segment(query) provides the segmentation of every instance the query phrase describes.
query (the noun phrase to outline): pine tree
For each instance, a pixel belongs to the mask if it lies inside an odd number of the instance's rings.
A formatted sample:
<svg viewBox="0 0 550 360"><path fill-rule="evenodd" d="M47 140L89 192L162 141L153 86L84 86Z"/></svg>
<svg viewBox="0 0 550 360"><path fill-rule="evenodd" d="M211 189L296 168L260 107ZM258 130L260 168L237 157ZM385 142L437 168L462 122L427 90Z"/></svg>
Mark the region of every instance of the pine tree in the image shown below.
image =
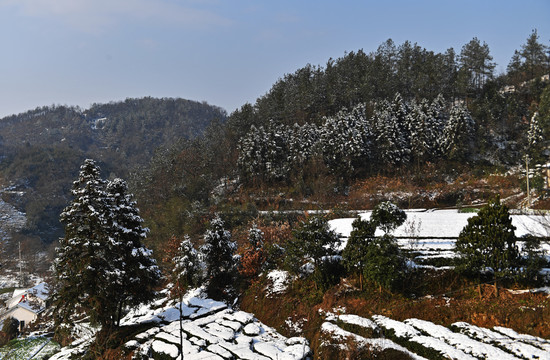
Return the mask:
<svg viewBox="0 0 550 360"><path fill-rule="evenodd" d="M378 204L373 210L371 214L371 220L376 226L381 228L387 235L404 223L407 217L406 213L401 209L390 201L386 201Z"/></svg>
<svg viewBox="0 0 550 360"><path fill-rule="evenodd" d="M232 292L231 286L234 281L236 267L236 263L233 256L236 249L236 243L231 241L231 233L224 229L224 222L217 214L210 224L209 228L204 235L204 244L201 248L205 263L206 270L207 292L209 297L218 300L228 300Z"/></svg>
<svg viewBox="0 0 550 360"><path fill-rule="evenodd" d="M393 289L402 279L406 271L406 265L405 260L401 253L400 249L394 237L388 234L379 237L375 237L367 246L365 252L365 264L363 272L365 278L378 284L380 288Z"/></svg>
<svg viewBox="0 0 550 360"><path fill-rule="evenodd" d="M400 282L407 270L405 259L402 255L395 238L391 233L406 220L406 213L390 202L382 202L376 206L372 213L369 221L358 220L354 221L354 229L350 237L351 242L347 245L343 255L348 269L353 268L361 269L362 275L365 279L369 280L379 285L381 292L382 288L392 289ZM386 233L380 237L375 236L375 232L378 227Z"/></svg>
<svg viewBox="0 0 550 360"><path fill-rule="evenodd" d="M326 118L324 123L320 131L320 146L324 162L331 173L335 175L345 184L352 178L359 167L368 162L371 151L372 137L371 131L366 119L364 103L354 107L350 112L346 109L342 110L335 117Z"/></svg>
<svg viewBox="0 0 550 360"><path fill-rule="evenodd" d="M313 261L314 269L314 276L317 286L322 288L331 284L338 279L339 274L332 271L338 266L332 262L332 258L336 253L336 249L340 242L338 234L330 228L328 221L322 216L315 216L310 216L307 220L300 222L299 226L293 230L293 239L287 243L286 249L287 255L285 261L291 270L298 273L302 270L302 266Z"/></svg>
<svg viewBox="0 0 550 360"><path fill-rule="evenodd" d="M380 162L384 165L393 165L397 166L409 163L411 150L410 145L409 123L410 123L408 106L404 102L399 93L396 95L392 103L385 100L378 104L375 110L372 121L373 123L375 138L374 144L377 151Z"/></svg>
<svg viewBox="0 0 550 360"><path fill-rule="evenodd" d="M132 200L132 195L128 193L128 188L126 182L118 177L108 182L106 187L110 205L109 228L109 233L107 245L109 267L107 273L109 286L106 290L110 297L110 302L116 304L116 311L115 324L118 326L124 308L128 306L132 307L152 300L155 294L152 290L157 284L160 279L160 271L152 255L152 251L146 248L143 244L149 230L143 227L143 220L140 215L135 201Z"/></svg>
<svg viewBox="0 0 550 360"><path fill-rule="evenodd" d="M360 277L360 286L362 291L363 285L363 275L366 264L368 260L365 255L367 254L368 247L373 240L374 240L376 228L376 223L368 220L363 220L359 217L352 222L352 230L342 253L343 262L348 272L357 272Z"/></svg>
<svg viewBox="0 0 550 360"><path fill-rule="evenodd" d="M480 209L477 215L468 219L468 223L460 233L455 245L455 250L459 255L459 263L457 270L471 275L480 273L488 269L492 271L495 286L498 290L497 279L516 272L519 264L520 259L516 242L515 229L508 208L500 202L499 196Z"/></svg>
<svg viewBox="0 0 550 360"><path fill-rule="evenodd" d="M173 270L171 276L172 284L171 295L179 300L179 310L180 314L179 318L180 334L180 341L181 357L183 360L183 340L185 337L183 329L183 297L188 288L192 286L196 286L200 283L201 277L201 266L198 252L194 248L189 236L185 235L183 239L179 243L175 256L172 260L173 266Z"/></svg>
<svg viewBox="0 0 550 360"><path fill-rule="evenodd" d="M54 264L54 274L56 281L53 295L57 325L70 323L72 316L79 312L84 312L89 315L92 322L100 324L103 330L108 330L114 326L118 326L120 318L124 309L152 299L154 295L153 288L160 280L160 273L150 251L141 244L146 235L147 230L142 227L142 220L136 207L127 191L126 183L118 178L107 184L100 178L100 170L93 160L86 160L80 169L79 178L73 185L73 202L61 213L61 220L65 227L66 236L60 242Z"/></svg>
<svg viewBox="0 0 550 360"><path fill-rule="evenodd" d="M454 160L465 161L470 159L473 145L473 140L475 123L465 106L461 105L457 105L452 108L447 124L445 126L443 133L443 147L445 156L449 159Z"/></svg>
<svg viewBox="0 0 550 360"><path fill-rule="evenodd" d="M73 183L72 194L74 198L71 204L62 212L60 219L65 227L65 237L60 240L54 265L54 271L56 282L53 296L56 316L56 324L71 324L71 316L78 312L90 313L92 321L100 322L108 320L99 318L96 304L101 303L101 284L105 284L106 280L103 271L107 266L105 241L108 235L108 219L109 215L107 195L104 190L105 183L100 176L100 170L94 161L87 159L81 167L78 180Z"/></svg>

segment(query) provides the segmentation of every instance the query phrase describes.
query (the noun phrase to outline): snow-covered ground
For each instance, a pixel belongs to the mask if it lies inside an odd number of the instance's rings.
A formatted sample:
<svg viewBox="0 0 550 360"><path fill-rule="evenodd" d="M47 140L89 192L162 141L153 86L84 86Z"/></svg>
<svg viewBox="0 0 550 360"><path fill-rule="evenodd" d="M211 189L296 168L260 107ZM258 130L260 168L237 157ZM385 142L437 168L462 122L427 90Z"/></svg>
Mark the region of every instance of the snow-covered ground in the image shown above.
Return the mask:
<svg viewBox="0 0 550 360"><path fill-rule="evenodd" d="M469 218L476 215L475 213L460 213L456 210L419 210L406 210L407 218L404 224L397 228L393 234L400 239L398 241L401 247L405 249L417 251L428 257L445 257L449 258L454 256L452 251L456 239L467 224ZM519 237L528 234L539 236L550 236L550 215L511 215L513 224L516 228L515 234ZM352 230L352 224L355 218L342 218L329 221L330 226L343 238L340 249L343 249ZM371 211L365 211L358 216L367 221L370 217ZM542 247L546 252L550 254L550 244L544 243ZM421 239L414 241L407 238L420 237ZM383 235L381 231L377 230L377 235Z"/></svg>
<svg viewBox="0 0 550 360"><path fill-rule="evenodd" d="M122 319L121 325L151 324L147 331L142 332L126 343L127 348L141 355L143 359L152 358L156 355L176 359L182 350L186 360L207 359L235 359L276 360L280 359L299 360L307 358L310 353L310 349L307 340L301 337L287 338L279 334L273 329L258 321L252 314L231 309L224 303L202 298L198 291L187 295L181 303L163 298L154 303L135 309ZM83 353L93 337L89 337L88 341L81 341L51 357L51 360L69 359L74 355ZM180 333L180 309L183 315L183 332ZM181 351L180 340L184 345Z"/></svg>
<svg viewBox="0 0 550 360"><path fill-rule="evenodd" d="M451 329L424 320L414 319L408 319L402 322L380 315L376 315L369 319L353 315L337 315L328 313L322 327L322 331L331 336L336 341L351 340L360 346L364 346L380 351L386 349L393 349L401 351L416 359L424 359L413 353L415 348L421 346L429 350L437 352L445 358L462 360L489 359L503 360L526 359L550 359L550 341L542 338L517 333L513 330L501 327L490 329L482 328L463 322L452 324ZM347 324L356 325L372 331L376 336L372 338L366 338L344 329ZM394 340L384 338L385 333L391 333Z"/></svg>

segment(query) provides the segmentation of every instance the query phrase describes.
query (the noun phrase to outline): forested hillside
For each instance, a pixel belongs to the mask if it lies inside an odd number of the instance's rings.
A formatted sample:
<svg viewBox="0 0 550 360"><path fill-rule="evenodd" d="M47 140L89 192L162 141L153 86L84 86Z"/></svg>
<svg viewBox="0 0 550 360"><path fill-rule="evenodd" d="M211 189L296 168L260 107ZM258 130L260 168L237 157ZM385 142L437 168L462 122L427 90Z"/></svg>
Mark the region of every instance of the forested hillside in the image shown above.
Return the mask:
<svg viewBox="0 0 550 360"><path fill-rule="evenodd" d="M337 59L329 59L324 66L308 65L283 76L253 104L246 104L229 115L226 125L210 129L206 136L193 142L180 143L155 157L142 176L141 187L135 191L152 229L151 242L162 242L174 234L195 233L205 230L201 223L207 213L217 210L225 213L237 224L256 215L257 210L342 206L354 206L353 196L365 198L364 191L376 192L380 200L388 199L380 188L402 184L398 191L426 194L424 200L412 202L412 195L404 206L453 206L475 196L487 197L492 192L507 191L502 184L491 186L481 178L490 174L503 174L512 168L523 167L526 154L533 164L546 162L550 129L549 50L534 30L508 63L506 72L497 75L489 46L475 37L460 49L437 53L410 42L397 45L390 39L373 52L352 51ZM520 172L505 181L509 189L520 189ZM478 185L466 186L462 179L470 179ZM355 206L368 207L368 201L358 201ZM542 189L542 179L536 178L537 189ZM439 189L430 195L430 189Z"/></svg>
<svg viewBox="0 0 550 360"><path fill-rule="evenodd" d="M1 182L3 187L10 187L20 192L2 195L10 202L17 205L19 209L27 214L27 225L25 230L28 235L37 236L44 242L52 242L62 235L59 219L60 212L70 200L70 188L79 166L85 158L93 158L98 160L107 174L127 177L130 171L149 162L159 147L169 146L183 139L192 139L203 134L206 128L213 122L223 123L227 117L224 110L207 104L181 99L165 99L143 98L105 104L94 104L88 109L64 106L42 107L22 114L10 116L0 120L0 151L2 158L0 165Z"/></svg>

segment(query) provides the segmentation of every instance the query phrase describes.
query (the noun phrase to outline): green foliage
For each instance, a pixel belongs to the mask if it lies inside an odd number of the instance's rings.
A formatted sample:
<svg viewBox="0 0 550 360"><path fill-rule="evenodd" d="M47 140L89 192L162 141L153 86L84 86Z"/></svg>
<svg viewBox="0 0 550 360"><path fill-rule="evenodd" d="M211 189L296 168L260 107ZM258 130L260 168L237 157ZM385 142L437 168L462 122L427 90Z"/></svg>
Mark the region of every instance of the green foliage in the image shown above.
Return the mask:
<svg viewBox="0 0 550 360"><path fill-rule="evenodd" d="M233 295L234 288L232 287L234 283L237 269L237 264L233 256L236 249L236 244L231 241L231 233L224 228L224 221L218 215L211 221L208 229L204 235L204 244L200 249L204 257L206 269L207 292L208 296L216 300L230 300Z"/></svg>
<svg viewBox="0 0 550 360"><path fill-rule="evenodd" d="M368 221L357 218L352 224L353 228L342 255L347 271L356 271L366 279L374 282L380 286L389 289L395 289L404 277L407 270L405 260L395 239L390 232L405 222L406 216L405 212L390 202L382 202L375 207ZM386 233L381 237L376 237L375 233L378 226Z"/></svg>
<svg viewBox="0 0 550 360"><path fill-rule="evenodd" d="M459 237L455 244L455 250L460 256L457 271L469 274L478 274L489 268L493 271L495 281L500 277L517 272L520 258L516 243L515 228L512 224L512 220L507 207L501 203L498 196L481 209L478 214L468 219L468 223L460 233Z"/></svg>
<svg viewBox="0 0 550 360"><path fill-rule="evenodd" d="M365 256L369 245L374 239L375 232L377 227L375 222L361 219L359 216L352 222L352 230L348 238L346 246L343 251L342 255L344 264L349 272L353 272L357 271L361 275L368 260Z"/></svg>
<svg viewBox="0 0 550 360"><path fill-rule="evenodd" d="M328 222L325 217L318 215L313 215L306 220L301 222L293 231L293 239L288 242L286 246L286 255L285 263L294 273L298 273L302 270L301 267L311 261L312 261L315 268L313 272L317 272L315 278L317 285L323 287L336 281L336 279L331 277L332 275L324 272L329 271L334 267L326 262L333 262L332 256L334 256L336 248L340 242L339 236L335 231L330 229Z"/></svg>
<svg viewBox="0 0 550 360"><path fill-rule="evenodd" d="M2 331L5 335L8 341L13 339L17 337L19 333L19 321L16 319L12 317L7 317L9 318L5 319L3 324Z"/></svg>
<svg viewBox="0 0 550 360"><path fill-rule="evenodd" d="M365 258L366 259L363 272L365 278L374 282L380 286L387 289L396 289L398 284L401 282L406 271L406 265L405 260L394 237L387 234L383 236L374 238L369 244L366 249Z"/></svg>
<svg viewBox="0 0 550 360"><path fill-rule="evenodd" d="M539 283L544 277L540 275L540 270L548 265L545 257L545 253L541 246L541 242L539 238L527 235L520 238L523 243L523 251L525 254L521 260L522 267L521 278L528 283L535 284Z"/></svg>
<svg viewBox="0 0 550 360"><path fill-rule="evenodd" d="M71 318L81 312L85 312L93 322L101 325L103 330L118 326L123 311L126 306L136 306L155 297L153 289L160 279L160 272L149 250L142 246L142 242L148 230L142 227L142 220L136 207L127 191L126 183L119 178L107 183L100 176L100 170L93 160L87 159L81 167L78 180L73 183L73 200L60 216L65 228L66 236L60 240L54 265L54 275L55 281L53 301L56 325L72 323Z"/></svg>
<svg viewBox="0 0 550 360"><path fill-rule="evenodd" d="M386 234L391 232L404 223L407 217L406 213L401 209L391 202L387 201L378 204L373 210L371 216L371 220L376 226L381 228Z"/></svg>

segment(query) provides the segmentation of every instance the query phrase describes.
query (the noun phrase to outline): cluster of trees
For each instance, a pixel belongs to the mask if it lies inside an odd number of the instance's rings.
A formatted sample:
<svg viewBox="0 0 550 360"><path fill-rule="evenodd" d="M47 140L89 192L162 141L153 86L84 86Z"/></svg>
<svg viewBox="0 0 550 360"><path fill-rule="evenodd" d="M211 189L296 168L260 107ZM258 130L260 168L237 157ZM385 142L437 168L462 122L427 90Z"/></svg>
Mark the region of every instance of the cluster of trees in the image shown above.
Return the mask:
<svg viewBox="0 0 550 360"><path fill-rule="evenodd" d="M454 104L450 106L441 95L431 101L425 100L405 102L400 94L396 94L392 101L383 100L376 105L372 117L367 117L365 104L360 104L349 110L342 110L332 117L326 117L321 125L307 124L289 126L272 122L265 127L252 126L249 132L239 142L239 157L237 163L244 179L250 182L259 181L270 183L290 179L289 173L302 178L305 169L311 169L306 164L311 161L322 162L328 171L345 183L360 175L364 175L384 169L393 169L414 163L418 164L444 159L466 161L472 160L473 156L472 147L475 142L475 123L464 104Z"/></svg>
<svg viewBox="0 0 550 360"><path fill-rule="evenodd" d="M34 110L0 119L0 152L2 156L0 164L0 176L5 184L14 184L23 196L6 199L27 215L28 222L24 230L25 235L38 238L45 243L51 243L64 235L59 219L59 214L69 199L71 181L76 175L79 164L86 158L100 159L102 168L107 176L121 176L127 178L136 167L149 163L159 147L168 147L182 139L192 139L202 136L209 125L216 120L223 124L227 116L223 109L200 102L169 98L157 99L148 97L104 104L94 104L88 109L56 105L41 107Z"/></svg>
<svg viewBox="0 0 550 360"><path fill-rule="evenodd" d="M125 307L134 306L154 298L155 293L153 289L159 284L161 274L151 251L143 245L148 229L143 227L143 221L135 204L125 182L119 178L108 181L102 180L99 167L93 160L87 159L81 167L78 178L73 184L72 194L74 198L61 214L61 220L65 228L65 237L60 240L53 266L55 281L53 301L56 327L62 333L74 320L74 316L84 313L90 316L91 321L101 325L104 330L118 326Z"/></svg>
<svg viewBox="0 0 550 360"><path fill-rule="evenodd" d="M323 215L312 215L299 222L292 231L292 235L275 253L264 246L264 233L254 224L248 231L247 244L241 256L236 255L237 247L219 214L212 219L202 237L202 244L197 250L189 236L172 237L167 248L166 262L171 264L167 277L172 285L171 294L181 301L188 288L204 285L209 297L220 300L233 300L237 295L238 286L256 278L263 272L277 264L302 277L311 277L319 290L323 291L338 283L341 277L351 274L358 274L362 289L364 280L389 290L400 290L410 268L392 232L406 221L406 213L391 202L382 202L375 207L368 221L359 217L354 221L345 249L341 249L341 240ZM66 236L60 242L54 264L53 302L58 336L62 336L77 315L85 314L107 333L119 325L120 319L127 308L152 300L161 277L161 273L150 251L142 245L148 230L142 226L143 221L124 181L118 178L110 181L101 179L99 168L93 160L86 160L80 169L78 180L74 182L72 192L74 199L60 217L65 226ZM509 211L497 198L481 209L461 232L455 249L459 255L457 270L476 277L489 270L496 281L504 276L522 274L528 278L536 277L544 261L536 239L525 239L527 256L520 256Z"/></svg>
<svg viewBox="0 0 550 360"><path fill-rule="evenodd" d="M543 252L540 247L540 239L530 236L519 239L515 236L515 229L507 206L501 203L499 197L496 197L480 210L478 214L468 219L468 224L463 228L455 245L455 250L459 256L456 270L469 276L481 278L482 274L488 272L492 274L495 287L498 292L498 280L503 278L520 277L528 281L536 281L540 276L539 272L545 263ZM520 254L518 243L521 239L523 243L524 256Z"/></svg>

